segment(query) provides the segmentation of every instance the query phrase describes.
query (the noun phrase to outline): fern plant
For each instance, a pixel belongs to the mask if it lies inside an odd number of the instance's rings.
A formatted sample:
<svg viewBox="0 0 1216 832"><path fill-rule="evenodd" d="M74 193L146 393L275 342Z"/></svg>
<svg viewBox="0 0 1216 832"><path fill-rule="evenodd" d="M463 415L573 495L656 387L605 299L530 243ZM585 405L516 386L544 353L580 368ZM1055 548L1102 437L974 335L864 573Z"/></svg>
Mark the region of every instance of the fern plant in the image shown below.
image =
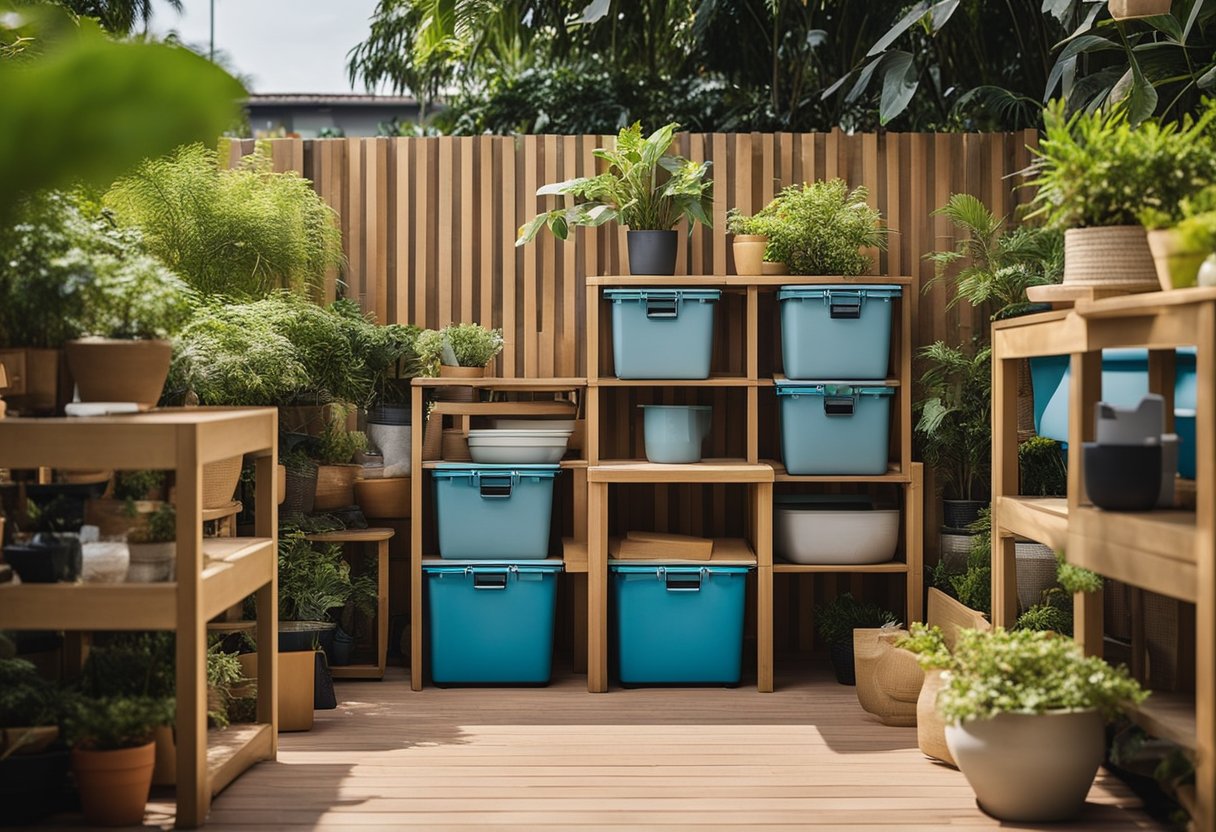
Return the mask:
<svg viewBox="0 0 1216 832"><path fill-rule="evenodd" d="M280 536L278 555L279 597L279 617L283 620L306 621L326 621L331 610L343 608L348 601L353 601L360 610L370 614L374 611L376 599L374 582L352 578L349 564L342 556L340 547L333 545L320 545L309 542L300 531Z"/></svg>
<svg viewBox="0 0 1216 832"><path fill-rule="evenodd" d="M845 180L834 179L785 187L773 201L747 222L748 233L765 235L768 239L764 260L785 263L793 274L810 275L863 275L870 271L874 261L862 250L868 248L885 248L887 239L879 212L868 205L868 189L859 187L850 191Z"/></svg>
<svg viewBox="0 0 1216 832"><path fill-rule="evenodd" d="M976 344L954 347L939 341L920 350L920 356L928 365L921 379L924 397L917 405L919 416L916 426L924 461L934 467L942 477L946 499L973 500L987 482L990 468L991 348Z"/></svg>
<svg viewBox="0 0 1216 832"><path fill-rule="evenodd" d="M141 229L148 249L186 279L199 293L240 298L256 298L276 289L287 289L297 293L319 295L328 270L341 266L343 259L336 214L308 183L295 173L273 173L269 157L263 151L252 154L233 169L221 169L216 151L197 145L184 146L170 156L146 161L131 174L117 181L103 200L121 222Z"/></svg>

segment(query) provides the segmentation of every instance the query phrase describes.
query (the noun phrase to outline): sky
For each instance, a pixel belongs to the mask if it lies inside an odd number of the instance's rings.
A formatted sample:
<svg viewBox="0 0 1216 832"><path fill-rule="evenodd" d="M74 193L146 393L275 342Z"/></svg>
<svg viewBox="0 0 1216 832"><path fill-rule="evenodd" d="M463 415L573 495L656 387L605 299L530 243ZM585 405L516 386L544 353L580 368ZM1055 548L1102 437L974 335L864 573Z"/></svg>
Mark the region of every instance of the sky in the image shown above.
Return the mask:
<svg viewBox="0 0 1216 832"><path fill-rule="evenodd" d="M346 70L346 53L366 36L376 0L214 0L216 49L227 52L234 71L250 79L252 93L352 93ZM184 42L205 47L210 40L210 0L184 0L181 15L162 2L155 5L151 28L162 35L175 30ZM366 92L361 85L352 91Z"/></svg>

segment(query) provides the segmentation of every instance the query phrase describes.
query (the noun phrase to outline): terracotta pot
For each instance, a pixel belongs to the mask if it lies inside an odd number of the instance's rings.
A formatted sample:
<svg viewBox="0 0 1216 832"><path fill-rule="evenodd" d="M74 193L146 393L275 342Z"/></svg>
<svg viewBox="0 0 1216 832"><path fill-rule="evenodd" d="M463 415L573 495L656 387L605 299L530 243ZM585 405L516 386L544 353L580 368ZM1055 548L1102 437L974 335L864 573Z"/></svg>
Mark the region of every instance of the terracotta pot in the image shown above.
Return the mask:
<svg viewBox="0 0 1216 832"><path fill-rule="evenodd" d="M276 467L276 481L277 503L282 504L286 495L286 487L287 471L285 465L279 464Z"/></svg>
<svg viewBox="0 0 1216 832"><path fill-rule="evenodd" d="M946 725L936 708L937 697L943 686L942 670L938 669L925 670L924 679L916 705L916 721L918 746L921 752L927 756L944 762L952 766L956 765L947 745L945 733Z"/></svg>
<svg viewBox="0 0 1216 832"><path fill-rule="evenodd" d="M972 720L946 728L946 740L950 751L974 791L981 809L1001 821L1035 823L1067 820L1080 813L1105 751L1105 729L1101 715L1094 710L1049 712L1042 714L1001 713L992 718Z"/></svg>
<svg viewBox="0 0 1216 832"><path fill-rule="evenodd" d="M400 519L409 518L411 509L410 496L410 477L393 477L362 480L356 480L354 487L356 503L367 518L382 519Z"/></svg>
<svg viewBox="0 0 1216 832"><path fill-rule="evenodd" d="M213 509L223 507L232 501L241 475L243 456L236 456L205 464L203 468L203 477L202 500L204 509Z"/></svg>
<svg viewBox="0 0 1216 832"><path fill-rule="evenodd" d="M1147 238L1156 269L1157 278L1163 291L1198 286L1198 273L1204 262L1212 252L1204 249L1184 248L1180 237L1174 229L1150 230Z"/></svg>
<svg viewBox="0 0 1216 832"><path fill-rule="evenodd" d="M134 402L145 410L154 407L160 398L169 369L172 353L172 344L166 340L90 339L71 340L65 345L68 363L77 386L80 400L84 402Z"/></svg>
<svg viewBox="0 0 1216 832"><path fill-rule="evenodd" d="M281 652L277 653L278 691L277 697L279 732L308 731L314 726L314 697L315 655L312 650L294 652ZM257 680L257 652L239 655L239 659L245 678Z"/></svg>
<svg viewBox="0 0 1216 832"><path fill-rule="evenodd" d="M313 509L317 511L344 508L355 504L354 485L360 466L354 465L319 465L317 469L316 491Z"/></svg>
<svg viewBox="0 0 1216 832"><path fill-rule="evenodd" d="M735 235L732 244L736 275L748 276L761 274L764 251L768 243L768 237L761 235Z"/></svg>
<svg viewBox="0 0 1216 832"><path fill-rule="evenodd" d="M763 261L761 265L761 274L767 276L787 275L789 272L788 266L782 262Z"/></svg>
<svg viewBox="0 0 1216 832"><path fill-rule="evenodd" d="M863 709L877 717L884 725L909 727L915 725L917 720L916 704L925 677L914 654L894 646L895 640L908 633L903 628L879 628L860 628L854 630L854 657L858 699Z"/></svg>
<svg viewBox="0 0 1216 832"><path fill-rule="evenodd" d="M1171 0L1108 0L1108 8L1112 16L1117 19L1124 19L1169 14L1171 10Z"/></svg>
<svg viewBox="0 0 1216 832"><path fill-rule="evenodd" d="M1094 286L1125 291L1129 293L1155 291L1159 288L1154 265L1145 230L1142 226L1113 226L1072 229L1065 232L1065 264L1063 283L1069 286Z"/></svg>
<svg viewBox="0 0 1216 832"><path fill-rule="evenodd" d="M440 387L435 389L438 400L442 401L467 403L476 401L478 397L478 390L473 387L459 386L461 387ZM439 378L446 378L478 379L486 377L488 370L484 367L469 367L441 365L439 371Z"/></svg>
<svg viewBox="0 0 1216 832"><path fill-rule="evenodd" d="M155 759L155 742L149 742L142 746L109 751L97 751L78 749L72 750L72 765L86 821L92 825L113 826L129 826L142 824L151 783Z"/></svg>

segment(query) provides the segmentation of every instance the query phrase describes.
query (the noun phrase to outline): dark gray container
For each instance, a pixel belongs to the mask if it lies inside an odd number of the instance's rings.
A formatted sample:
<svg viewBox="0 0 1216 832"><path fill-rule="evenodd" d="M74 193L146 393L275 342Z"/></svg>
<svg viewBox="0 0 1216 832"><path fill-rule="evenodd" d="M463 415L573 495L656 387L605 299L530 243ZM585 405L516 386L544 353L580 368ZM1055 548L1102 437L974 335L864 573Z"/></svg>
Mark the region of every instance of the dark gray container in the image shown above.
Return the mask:
<svg viewBox="0 0 1216 832"><path fill-rule="evenodd" d="M627 238L630 271L631 275L675 275L678 243L677 231L628 230Z"/></svg>

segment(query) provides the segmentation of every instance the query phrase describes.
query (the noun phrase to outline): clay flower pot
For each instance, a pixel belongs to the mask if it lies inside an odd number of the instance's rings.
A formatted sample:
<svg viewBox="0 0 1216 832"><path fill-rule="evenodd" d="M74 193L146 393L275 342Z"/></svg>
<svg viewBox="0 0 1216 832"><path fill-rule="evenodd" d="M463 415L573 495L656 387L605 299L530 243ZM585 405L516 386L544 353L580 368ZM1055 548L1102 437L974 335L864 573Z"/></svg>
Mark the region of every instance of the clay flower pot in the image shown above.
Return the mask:
<svg viewBox="0 0 1216 832"><path fill-rule="evenodd" d="M788 266L783 262L778 262L764 261L761 265L761 274L767 276L776 276L789 274Z"/></svg>
<svg viewBox="0 0 1216 832"><path fill-rule="evenodd" d="M1188 248L1183 245L1180 237L1174 229L1148 231L1148 242L1153 258L1159 283L1163 291L1198 286L1198 274L1204 262L1211 253L1209 250Z"/></svg>
<svg viewBox="0 0 1216 832"><path fill-rule="evenodd" d="M477 400L477 388L470 386L459 386L457 387L441 387L437 389L437 398L441 401L472 403ZM486 367L470 367L441 365L439 371L439 378L454 378L477 379L484 378L487 374Z"/></svg>
<svg viewBox="0 0 1216 832"><path fill-rule="evenodd" d="M319 465L317 471L317 481L313 508L318 511L344 508L355 504L354 485L360 466L348 464L338 465Z"/></svg>
<svg viewBox="0 0 1216 832"><path fill-rule="evenodd" d="M748 235L738 234L734 236L732 244L736 275L758 275L762 273L763 255L769 239L763 235Z"/></svg>
<svg viewBox="0 0 1216 832"><path fill-rule="evenodd" d="M172 353L172 344L166 340L130 340L87 338L68 342L65 347L68 363L82 402L134 402L144 410L154 407L160 398L169 369Z"/></svg>
<svg viewBox="0 0 1216 832"><path fill-rule="evenodd" d="M150 788L155 760L155 742L149 742L138 747L104 751L77 749L72 750L71 759L85 818L89 824L107 826L130 826L142 824Z"/></svg>

